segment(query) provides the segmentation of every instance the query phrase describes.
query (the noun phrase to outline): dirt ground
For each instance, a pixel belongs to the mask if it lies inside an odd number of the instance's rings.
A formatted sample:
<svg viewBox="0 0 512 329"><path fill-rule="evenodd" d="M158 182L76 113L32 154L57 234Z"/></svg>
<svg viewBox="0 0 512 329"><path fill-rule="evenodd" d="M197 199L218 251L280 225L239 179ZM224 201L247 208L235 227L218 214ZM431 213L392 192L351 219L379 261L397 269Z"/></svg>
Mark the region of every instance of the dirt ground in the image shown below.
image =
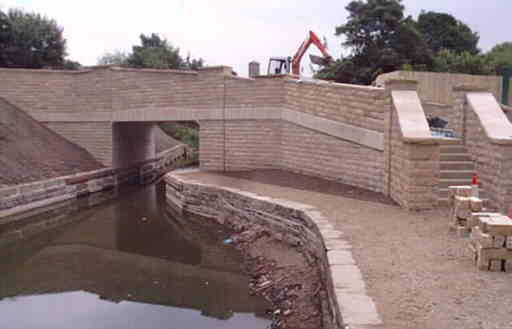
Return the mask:
<svg viewBox="0 0 512 329"><path fill-rule="evenodd" d="M263 170L225 175L212 173L194 173L182 174L203 182L219 184L274 197L289 199L315 206L344 233L346 239L352 244L354 257L364 276L369 295L373 298L384 324L378 328L387 329L512 329L512 273L488 272L479 272L473 264L467 240L456 237L448 228L447 208L425 212L413 213L404 211L380 194L337 183L280 171Z"/></svg>

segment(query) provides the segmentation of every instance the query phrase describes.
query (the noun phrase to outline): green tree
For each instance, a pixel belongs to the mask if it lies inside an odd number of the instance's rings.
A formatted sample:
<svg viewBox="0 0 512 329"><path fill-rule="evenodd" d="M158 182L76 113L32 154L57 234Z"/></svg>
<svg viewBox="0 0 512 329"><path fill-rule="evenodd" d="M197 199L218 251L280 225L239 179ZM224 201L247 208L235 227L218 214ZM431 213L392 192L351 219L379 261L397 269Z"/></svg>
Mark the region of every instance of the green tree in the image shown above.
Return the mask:
<svg viewBox="0 0 512 329"><path fill-rule="evenodd" d="M449 50L441 50L434 58L432 69L435 72L463 73L467 74L486 75L493 74L494 68L488 57L484 55L472 54L468 52L457 53Z"/></svg>
<svg viewBox="0 0 512 329"><path fill-rule="evenodd" d="M9 45L11 38L11 28L10 23L6 14L0 10L0 67L4 67L7 66L6 50Z"/></svg>
<svg viewBox="0 0 512 329"><path fill-rule="evenodd" d="M422 11L418 17L417 26L419 30L422 34L425 40L435 54L442 50L449 50L458 54L467 52L473 55L478 54L479 50L477 46L479 41L479 37L478 33L472 31L470 27L449 14L429 11L429 12Z"/></svg>
<svg viewBox="0 0 512 329"><path fill-rule="evenodd" d="M499 44L492 48L487 54L490 62L493 67L494 71L499 74L505 67L512 67L512 42L505 42L500 44Z"/></svg>
<svg viewBox="0 0 512 329"><path fill-rule="evenodd" d="M154 33L149 36L142 34L140 35L141 45L132 47L132 53L127 57L126 62L127 66L138 68L174 69L197 69L203 65L202 59L193 59L188 56L185 59L180 56L180 49L173 46L164 38L162 38L157 34Z"/></svg>
<svg viewBox="0 0 512 329"><path fill-rule="evenodd" d="M180 55L180 49L173 46L164 38L161 38L158 34L152 33L150 36L140 35L141 44L133 46L131 53L126 53L118 50L112 53L106 53L97 59L97 65L113 65L138 68L173 69L185 69L196 70L203 66L203 59L195 59L188 55L184 58Z"/></svg>
<svg viewBox="0 0 512 329"><path fill-rule="evenodd" d="M63 37L62 28L57 25L56 21L36 13L30 13L17 9L12 9L5 13L1 12L0 17L0 49L2 50L0 56L0 66L5 67L35 68L54 67L63 67L65 62L66 50L66 41Z"/></svg>
<svg viewBox="0 0 512 329"><path fill-rule="evenodd" d="M414 67L423 67L431 64L431 52L411 17L404 17L404 7L401 0L356 0L349 3L346 8L349 13L347 23L336 27L336 36L346 36L343 45L351 50L351 54L346 58L337 61L319 71L317 77L330 77L339 82L365 84L370 84L379 74L394 71L405 65L410 65Z"/></svg>
<svg viewBox="0 0 512 329"><path fill-rule="evenodd" d="M100 65L110 65L123 66L127 66L127 60L129 56L128 54L119 50L117 50L112 53L108 53L108 52L104 54L99 58L98 57L97 64Z"/></svg>

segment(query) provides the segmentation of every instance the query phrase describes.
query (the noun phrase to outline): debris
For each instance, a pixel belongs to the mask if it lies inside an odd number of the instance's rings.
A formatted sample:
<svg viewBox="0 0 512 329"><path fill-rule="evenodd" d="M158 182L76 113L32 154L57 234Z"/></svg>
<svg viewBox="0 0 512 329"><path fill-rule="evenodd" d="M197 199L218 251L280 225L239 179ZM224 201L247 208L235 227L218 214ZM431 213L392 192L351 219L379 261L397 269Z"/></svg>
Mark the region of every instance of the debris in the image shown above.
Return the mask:
<svg viewBox="0 0 512 329"><path fill-rule="evenodd" d="M232 244L234 242L233 239L229 238L226 239L222 242L227 245Z"/></svg>

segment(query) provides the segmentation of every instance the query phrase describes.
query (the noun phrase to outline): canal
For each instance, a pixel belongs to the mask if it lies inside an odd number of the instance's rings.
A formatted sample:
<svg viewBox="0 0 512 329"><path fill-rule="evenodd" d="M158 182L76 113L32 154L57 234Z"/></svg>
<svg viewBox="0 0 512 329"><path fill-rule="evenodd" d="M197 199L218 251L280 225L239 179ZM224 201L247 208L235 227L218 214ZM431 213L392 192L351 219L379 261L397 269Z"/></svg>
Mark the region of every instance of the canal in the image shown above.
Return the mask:
<svg viewBox="0 0 512 329"><path fill-rule="evenodd" d="M249 278L242 269L242 259L239 251L229 244L229 232L211 221L199 218L177 216L166 206L164 184L112 191L71 202L60 208L49 209L32 216L21 217L0 223L0 328L9 329L51 328L60 329L132 328L136 329L153 328L201 329L230 328L258 329L269 328L271 320L266 316L269 305L262 298L249 295Z"/></svg>

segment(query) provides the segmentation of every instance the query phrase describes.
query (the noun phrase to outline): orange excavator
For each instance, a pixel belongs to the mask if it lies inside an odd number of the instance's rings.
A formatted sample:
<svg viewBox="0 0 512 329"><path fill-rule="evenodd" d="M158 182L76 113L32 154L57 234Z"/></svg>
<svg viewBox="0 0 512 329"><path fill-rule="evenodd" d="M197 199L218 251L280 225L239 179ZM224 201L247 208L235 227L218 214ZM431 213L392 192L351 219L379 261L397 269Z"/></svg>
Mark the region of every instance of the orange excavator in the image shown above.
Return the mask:
<svg viewBox="0 0 512 329"><path fill-rule="evenodd" d="M290 74L290 70L293 75L300 75L300 64L303 57L312 43L319 49L323 56L322 57L310 55L311 62L320 65L324 65L332 61L332 56L327 51L326 45L321 42L317 35L313 32L309 31L308 37L301 45L293 57L271 57L269 61L267 74L271 75Z"/></svg>

